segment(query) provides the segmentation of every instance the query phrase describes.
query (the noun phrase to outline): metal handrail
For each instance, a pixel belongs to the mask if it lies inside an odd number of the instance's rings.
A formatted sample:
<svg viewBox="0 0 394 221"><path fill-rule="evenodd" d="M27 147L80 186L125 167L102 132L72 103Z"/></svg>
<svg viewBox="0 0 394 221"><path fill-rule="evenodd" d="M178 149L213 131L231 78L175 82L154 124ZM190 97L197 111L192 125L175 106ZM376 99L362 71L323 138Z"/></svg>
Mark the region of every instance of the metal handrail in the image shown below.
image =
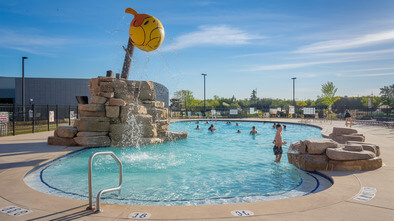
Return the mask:
<svg viewBox="0 0 394 221"><path fill-rule="evenodd" d="M113 152L98 152L92 154L89 160L88 178L89 192L89 206L86 208L89 210L94 210L92 199L92 163L94 158L98 155L111 155L119 165L119 183L118 187L100 190L98 194L97 193L96 204L96 212L101 212L100 205L100 199L102 194L110 192L119 190L121 189L122 181L122 169L123 167L121 162Z"/></svg>

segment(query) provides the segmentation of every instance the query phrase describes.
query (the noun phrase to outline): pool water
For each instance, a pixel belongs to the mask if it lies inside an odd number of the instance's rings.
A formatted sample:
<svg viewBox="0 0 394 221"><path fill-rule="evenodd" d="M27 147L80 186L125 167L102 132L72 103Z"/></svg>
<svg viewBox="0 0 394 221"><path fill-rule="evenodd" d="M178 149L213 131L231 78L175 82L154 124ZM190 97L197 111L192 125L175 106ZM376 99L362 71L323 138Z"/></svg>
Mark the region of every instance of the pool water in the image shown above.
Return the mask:
<svg viewBox="0 0 394 221"><path fill-rule="evenodd" d="M121 161L123 165L123 183L121 191L102 195L103 202L108 203L143 205L192 205L236 203L261 201L300 196L325 189L331 185L330 181L318 175L302 171L289 164L287 160L287 150L290 143L309 138L321 138L320 129L308 126L293 124L288 124L286 129L282 132L284 141L289 143L283 147L284 154L280 163L274 163L275 157L273 153L273 140L276 130L272 128L272 123L252 122L239 122L239 127L234 122L230 125L220 121L212 122L218 130L212 133L207 130L209 126L200 121L201 130L195 130L196 121L171 123L170 127L171 131L189 131L188 139L161 144L141 147L107 148L88 148L68 155L43 166L26 175L25 182L32 188L45 193L66 197L84 200L88 200L88 160L92 153L104 151L113 151ZM93 192L94 198L99 190L118 186L118 164L109 156L97 156L93 163ZM254 125L259 132L256 136L248 133ZM235 133L239 129L243 133Z"/></svg>

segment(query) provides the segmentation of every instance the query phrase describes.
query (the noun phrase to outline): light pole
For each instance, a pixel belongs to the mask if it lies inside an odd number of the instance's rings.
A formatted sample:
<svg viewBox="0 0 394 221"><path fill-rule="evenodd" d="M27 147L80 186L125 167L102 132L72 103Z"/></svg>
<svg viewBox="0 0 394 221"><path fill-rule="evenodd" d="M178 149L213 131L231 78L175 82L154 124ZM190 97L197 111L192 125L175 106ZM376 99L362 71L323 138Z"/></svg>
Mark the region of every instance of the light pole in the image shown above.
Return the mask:
<svg viewBox="0 0 394 221"><path fill-rule="evenodd" d="M24 88L25 84L24 73L24 60L29 58L27 57L22 57L22 98L23 114L23 118L25 122L25 93Z"/></svg>
<svg viewBox="0 0 394 221"><path fill-rule="evenodd" d="M294 80L293 81L293 103L294 109L296 107L295 96L295 83L296 77L294 77L290 79Z"/></svg>
<svg viewBox="0 0 394 221"><path fill-rule="evenodd" d="M205 118L206 106L206 78L207 74L202 73L201 75L205 76L204 77L204 116Z"/></svg>

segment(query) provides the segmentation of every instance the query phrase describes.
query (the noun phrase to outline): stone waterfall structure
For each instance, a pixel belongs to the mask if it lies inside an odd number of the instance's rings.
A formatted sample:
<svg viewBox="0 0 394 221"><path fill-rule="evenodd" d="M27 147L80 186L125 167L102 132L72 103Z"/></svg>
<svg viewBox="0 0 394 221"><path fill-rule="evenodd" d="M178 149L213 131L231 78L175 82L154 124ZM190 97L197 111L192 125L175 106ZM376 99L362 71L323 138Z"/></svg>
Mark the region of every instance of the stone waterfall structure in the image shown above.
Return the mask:
<svg viewBox="0 0 394 221"><path fill-rule="evenodd" d="M164 107L164 102L154 100L155 96L154 83L150 81L132 81L110 77L97 77L90 80L90 92L92 96L90 104L78 104L78 118L72 127L68 126L61 126L56 129L53 136L48 137L48 145L54 145L75 146L98 147L104 147L111 146L115 147L132 146L155 144L172 140L187 139L188 132L170 132L169 128L168 109Z"/></svg>

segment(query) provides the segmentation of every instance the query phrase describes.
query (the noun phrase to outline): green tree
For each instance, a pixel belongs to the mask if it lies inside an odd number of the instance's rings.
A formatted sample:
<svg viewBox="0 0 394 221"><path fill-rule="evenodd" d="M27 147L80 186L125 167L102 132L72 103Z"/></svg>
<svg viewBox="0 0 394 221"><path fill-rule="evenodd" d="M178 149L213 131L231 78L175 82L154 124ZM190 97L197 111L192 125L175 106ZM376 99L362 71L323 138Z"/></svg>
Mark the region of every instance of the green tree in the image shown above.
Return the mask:
<svg viewBox="0 0 394 221"><path fill-rule="evenodd" d="M322 103L328 105L329 110L331 111L331 108L334 103L340 98L336 96L335 95L338 89L334 86L333 82L328 82L324 84L322 84L321 92L322 90L322 95L320 98L322 99Z"/></svg>
<svg viewBox="0 0 394 221"><path fill-rule="evenodd" d="M373 96L371 97L367 96L363 96L361 99L361 102L364 107L368 107L369 103L369 99L373 108L374 107L375 107L380 105L382 101L382 98L377 96Z"/></svg>
<svg viewBox="0 0 394 221"><path fill-rule="evenodd" d="M195 103L195 99L192 92L189 90L179 90L175 92L173 98L179 100L179 104L181 108L186 108L188 106L193 106L193 103Z"/></svg>
<svg viewBox="0 0 394 221"><path fill-rule="evenodd" d="M252 104L256 104L258 99L257 96L257 90L252 90L252 92L250 98L250 103Z"/></svg>
<svg viewBox="0 0 394 221"><path fill-rule="evenodd" d="M380 88L380 95L382 96L382 100L383 104L390 105L388 106L394 107L394 84L388 86L384 86L383 88Z"/></svg>

